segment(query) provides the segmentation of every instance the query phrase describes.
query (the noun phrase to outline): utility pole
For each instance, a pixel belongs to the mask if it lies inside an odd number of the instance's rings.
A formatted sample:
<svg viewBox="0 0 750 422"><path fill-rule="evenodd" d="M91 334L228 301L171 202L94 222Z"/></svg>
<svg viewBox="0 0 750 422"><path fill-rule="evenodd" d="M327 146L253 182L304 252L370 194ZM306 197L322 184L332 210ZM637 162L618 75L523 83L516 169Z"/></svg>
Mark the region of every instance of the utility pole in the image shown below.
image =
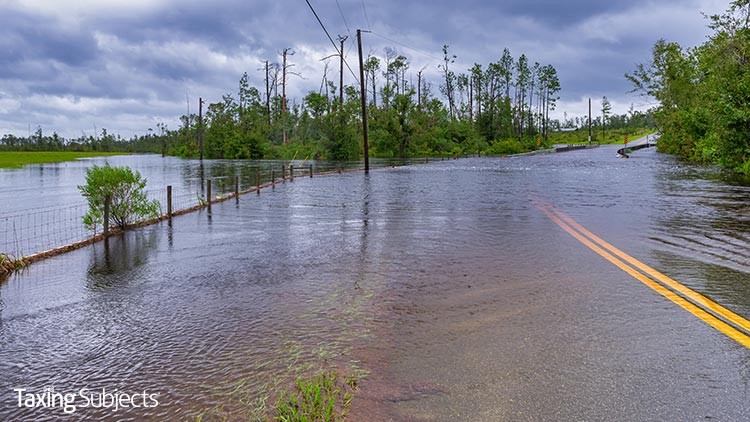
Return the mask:
<svg viewBox="0 0 750 422"><path fill-rule="evenodd" d="M421 69L418 73L418 109L422 110L421 109L421 105L422 107L421 100L422 96L421 95L421 81L422 71Z"/></svg>
<svg viewBox="0 0 750 422"><path fill-rule="evenodd" d="M368 139L367 124L366 101L366 94L365 87L363 59L361 37L361 30L357 28L357 38L359 58L360 75L361 97L362 124L363 130L363 146L364 152L365 174L369 174L369 154Z"/></svg>
<svg viewBox="0 0 750 422"><path fill-rule="evenodd" d="M343 106L343 76L344 54L344 43L348 38L348 36L339 36L340 46L340 75L339 96L340 110Z"/></svg>
<svg viewBox="0 0 750 422"><path fill-rule="evenodd" d="M469 76L469 114L470 124L473 128L474 125L473 106L473 76Z"/></svg>
<svg viewBox="0 0 750 422"><path fill-rule="evenodd" d="M265 73L266 95L266 112L267 122L270 128L271 123L270 104L270 97L269 74L269 70L268 59L265 62Z"/></svg>
<svg viewBox="0 0 750 422"><path fill-rule="evenodd" d="M290 49L289 48L285 48L282 53L283 58L282 71L282 96L281 101L282 123L283 128L282 133L282 143L287 144L286 117L286 106L287 108L286 99L286 84L287 62L287 55Z"/></svg>
<svg viewBox="0 0 750 422"><path fill-rule="evenodd" d="M588 141L589 145L591 144L592 140L592 130L591 123L592 125L591 112L591 98L589 98L588 103L589 114L588 119Z"/></svg>
<svg viewBox="0 0 750 422"><path fill-rule="evenodd" d="M202 162L204 153L203 144L203 129L202 110L202 106L204 102L200 96L199 99L199 131L198 135L199 141L199 149L200 159Z"/></svg>

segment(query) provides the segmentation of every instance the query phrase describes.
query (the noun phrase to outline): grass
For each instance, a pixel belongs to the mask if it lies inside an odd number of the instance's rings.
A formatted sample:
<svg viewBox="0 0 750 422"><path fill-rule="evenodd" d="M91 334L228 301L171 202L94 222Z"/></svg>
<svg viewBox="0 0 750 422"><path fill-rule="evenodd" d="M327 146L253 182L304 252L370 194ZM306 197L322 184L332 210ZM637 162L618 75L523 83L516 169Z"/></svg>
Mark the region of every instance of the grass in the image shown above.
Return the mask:
<svg viewBox="0 0 750 422"><path fill-rule="evenodd" d="M596 143L597 139L602 144L623 144L624 136L628 135L628 142L633 141L649 134L653 134L657 131L652 128L627 128L615 129L606 131L606 138L602 139L602 134L601 127L597 129L592 130L592 141ZM566 132L556 132L550 133L549 140L551 144L580 144L588 142L588 129Z"/></svg>
<svg viewBox="0 0 750 422"><path fill-rule="evenodd" d="M30 164L38 164L71 161L82 158L120 155L127 154L120 152L85 152L63 151L10 151L6 152L0 152L0 168L21 168L25 165Z"/></svg>
<svg viewBox="0 0 750 422"><path fill-rule="evenodd" d="M339 374L335 371L328 371L310 377L297 379L293 388L281 392L276 402L273 416L274 420L285 422L340 421L344 419L353 398L352 390L356 387L356 383L347 378L346 382L339 382Z"/></svg>

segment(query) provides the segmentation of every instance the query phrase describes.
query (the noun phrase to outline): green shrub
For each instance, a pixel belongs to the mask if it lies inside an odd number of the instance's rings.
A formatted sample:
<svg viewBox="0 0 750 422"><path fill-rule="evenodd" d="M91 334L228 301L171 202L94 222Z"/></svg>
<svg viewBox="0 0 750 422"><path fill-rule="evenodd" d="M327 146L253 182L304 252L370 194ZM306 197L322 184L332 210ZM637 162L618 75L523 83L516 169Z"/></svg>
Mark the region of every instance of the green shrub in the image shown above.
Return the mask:
<svg viewBox="0 0 750 422"><path fill-rule="evenodd" d="M86 227L93 230L99 225L103 224L105 198L111 197L109 221L110 226L124 228L129 224L148 218L158 217L160 213L160 203L156 200L149 201L144 191L146 180L138 172L126 167L114 167L106 166L94 166L86 171L86 184L77 186L83 196L87 198L89 209L82 221Z"/></svg>
<svg viewBox="0 0 750 422"><path fill-rule="evenodd" d="M527 150L519 141L512 139L507 140L499 141L494 142L487 151L488 153L497 155L504 154L516 154L526 152Z"/></svg>

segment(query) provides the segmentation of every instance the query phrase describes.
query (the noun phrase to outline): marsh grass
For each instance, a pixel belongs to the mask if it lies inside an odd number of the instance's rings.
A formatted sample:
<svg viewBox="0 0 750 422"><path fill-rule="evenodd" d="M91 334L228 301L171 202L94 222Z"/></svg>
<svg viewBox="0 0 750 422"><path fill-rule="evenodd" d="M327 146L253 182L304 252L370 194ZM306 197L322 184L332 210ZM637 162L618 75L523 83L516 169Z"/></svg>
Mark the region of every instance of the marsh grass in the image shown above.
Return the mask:
<svg viewBox="0 0 750 422"><path fill-rule="evenodd" d="M39 164L60 162L69 161L73 161L80 158L86 158L106 156L122 155L128 153L116 152L84 152L62 151L6 151L0 153L0 168L21 168L25 165L30 164Z"/></svg>

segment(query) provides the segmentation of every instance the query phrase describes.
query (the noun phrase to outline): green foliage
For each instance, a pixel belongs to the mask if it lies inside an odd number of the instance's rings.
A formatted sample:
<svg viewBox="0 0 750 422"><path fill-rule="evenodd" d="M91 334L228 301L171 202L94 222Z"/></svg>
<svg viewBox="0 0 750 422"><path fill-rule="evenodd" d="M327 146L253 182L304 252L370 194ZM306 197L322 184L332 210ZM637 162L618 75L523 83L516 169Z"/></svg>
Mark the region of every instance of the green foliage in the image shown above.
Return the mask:
<svg viewBox="0 0 750 422"><path fill-rule="evenodd" d="M518 141L514 139L507 139L509 140L497 141L492 144L487 151L487 153L495 155L504 155L517 154L527 152L527 149Z"/></svg>
<svg viewBox="0 0 750 422"><path fill-rule="evenodd" d="M653 46L651 63L638 66L635 72L626 76L634 85L636 90L656 98L661 103L654 116L662 134L659 145L661 151L683 156L688 160L716 163L739 172L747 174L750 169L750 85L750 29L747 17L750 10L747 0L733 2L724 14L712 16L710 26L715 32L703 45L686 50L677 44L660 40Z"/></svg>
<svg viewBox="0 0 750 422"><path fill-rule="evenodd" d="M109 225L123 228L128 225L143 219L157 217L160 213L160 203L156 200L149 201L144 191L146 184L146 179L142 178L139 172L133 171L127 167L113 167L107 165L88 168L86 174L86 184L77 186L88 202L89 209L83 219L84 226L95 231L97 226L103 224L106 198L110 198L110 206Z"/></svg>

